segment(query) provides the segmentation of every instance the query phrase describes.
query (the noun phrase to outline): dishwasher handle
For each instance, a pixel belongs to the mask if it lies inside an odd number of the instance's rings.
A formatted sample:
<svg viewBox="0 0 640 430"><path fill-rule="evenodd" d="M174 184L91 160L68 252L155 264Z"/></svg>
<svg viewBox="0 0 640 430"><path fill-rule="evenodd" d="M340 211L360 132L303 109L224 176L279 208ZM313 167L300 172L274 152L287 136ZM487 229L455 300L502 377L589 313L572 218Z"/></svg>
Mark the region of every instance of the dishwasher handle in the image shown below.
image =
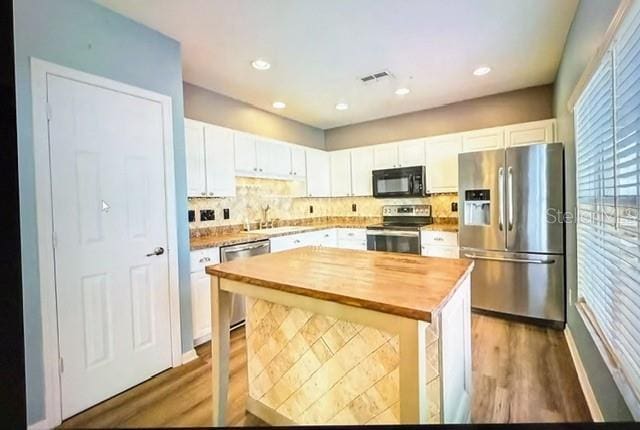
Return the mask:
<svg viewBox="0 0 640 430"><path fill-rule="evenodd" d="M221 258L228 253L236 252L241 251L249 251L253 250L267 247L268 249L270 246L270 241L261 241L256 243L244 244L234 245L221 248Z"/></svg>

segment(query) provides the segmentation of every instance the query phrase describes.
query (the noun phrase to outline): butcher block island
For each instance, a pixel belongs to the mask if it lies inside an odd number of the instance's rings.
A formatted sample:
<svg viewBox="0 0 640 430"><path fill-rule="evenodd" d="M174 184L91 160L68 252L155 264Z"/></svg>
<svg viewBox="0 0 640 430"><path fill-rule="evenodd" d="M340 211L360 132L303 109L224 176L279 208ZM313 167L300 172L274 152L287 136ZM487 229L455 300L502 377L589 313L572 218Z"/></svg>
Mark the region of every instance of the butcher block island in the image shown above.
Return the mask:
<svg viewBox="0 0 640 430"><path fill-rule="evenodd" d="M470 275L474 263L463 259L446 259L396 253L362 251L323 247L307 247L209 266L205 269L212 278L212 313L213 417L215 425L225 425L229 362L229 317L234 293L246 296L246 335L248 386L247 410L271 425L314 424L417 424L469 422L470 413L471 377Z"/></svg>

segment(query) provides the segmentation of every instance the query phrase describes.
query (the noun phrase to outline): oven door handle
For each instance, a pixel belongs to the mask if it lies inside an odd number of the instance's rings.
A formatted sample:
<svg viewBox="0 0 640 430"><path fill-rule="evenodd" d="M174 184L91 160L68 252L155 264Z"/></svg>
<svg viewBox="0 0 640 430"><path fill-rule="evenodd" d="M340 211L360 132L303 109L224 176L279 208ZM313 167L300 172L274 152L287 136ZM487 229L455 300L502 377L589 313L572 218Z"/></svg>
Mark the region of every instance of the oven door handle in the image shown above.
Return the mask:
<svg viewBox="0 0 640 430"><path fill-rule="evenodd" d="M419 231L406 231L384 230L367 230L366 233L369 236L385 236L408 237L419 237L420 233Z"/></svg>

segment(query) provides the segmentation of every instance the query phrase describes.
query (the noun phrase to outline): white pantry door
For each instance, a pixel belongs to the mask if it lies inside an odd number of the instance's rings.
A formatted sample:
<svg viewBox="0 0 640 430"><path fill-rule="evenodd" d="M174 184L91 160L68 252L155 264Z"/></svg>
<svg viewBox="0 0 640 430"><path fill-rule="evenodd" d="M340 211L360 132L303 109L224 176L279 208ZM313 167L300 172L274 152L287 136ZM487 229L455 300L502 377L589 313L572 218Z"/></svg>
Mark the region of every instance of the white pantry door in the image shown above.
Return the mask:
<svg viewBox="0 0 640 430"><path fill-rule="evenodd" d="M161 105L151 100L48 74L47 93L50 108L49 141L50 147L57 304L61 366L61 394L63 419L75 414L132 386L171 366L171 351L168 256L166 251L160 255L146 256L158 247L167 248L167 231L163 137L163 121Z"/></svg>

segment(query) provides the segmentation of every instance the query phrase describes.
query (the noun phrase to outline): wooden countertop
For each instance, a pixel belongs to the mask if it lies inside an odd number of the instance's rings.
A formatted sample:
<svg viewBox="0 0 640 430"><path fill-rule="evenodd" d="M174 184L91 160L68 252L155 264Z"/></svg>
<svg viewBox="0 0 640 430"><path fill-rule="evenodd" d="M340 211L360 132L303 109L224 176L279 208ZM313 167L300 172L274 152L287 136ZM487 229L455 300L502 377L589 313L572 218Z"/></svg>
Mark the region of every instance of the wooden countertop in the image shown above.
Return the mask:
<svg viewBox="0 0 640 430"><path fill-rule="evenodd" d="M268 288L378 311L418 320L431 321L431 316L443 306L473 267L472 260L425 257L409 254L353 250L324 247L305 247L282 252L261 255L247 259L207 266L206 272L210 275Z"/></svg>

